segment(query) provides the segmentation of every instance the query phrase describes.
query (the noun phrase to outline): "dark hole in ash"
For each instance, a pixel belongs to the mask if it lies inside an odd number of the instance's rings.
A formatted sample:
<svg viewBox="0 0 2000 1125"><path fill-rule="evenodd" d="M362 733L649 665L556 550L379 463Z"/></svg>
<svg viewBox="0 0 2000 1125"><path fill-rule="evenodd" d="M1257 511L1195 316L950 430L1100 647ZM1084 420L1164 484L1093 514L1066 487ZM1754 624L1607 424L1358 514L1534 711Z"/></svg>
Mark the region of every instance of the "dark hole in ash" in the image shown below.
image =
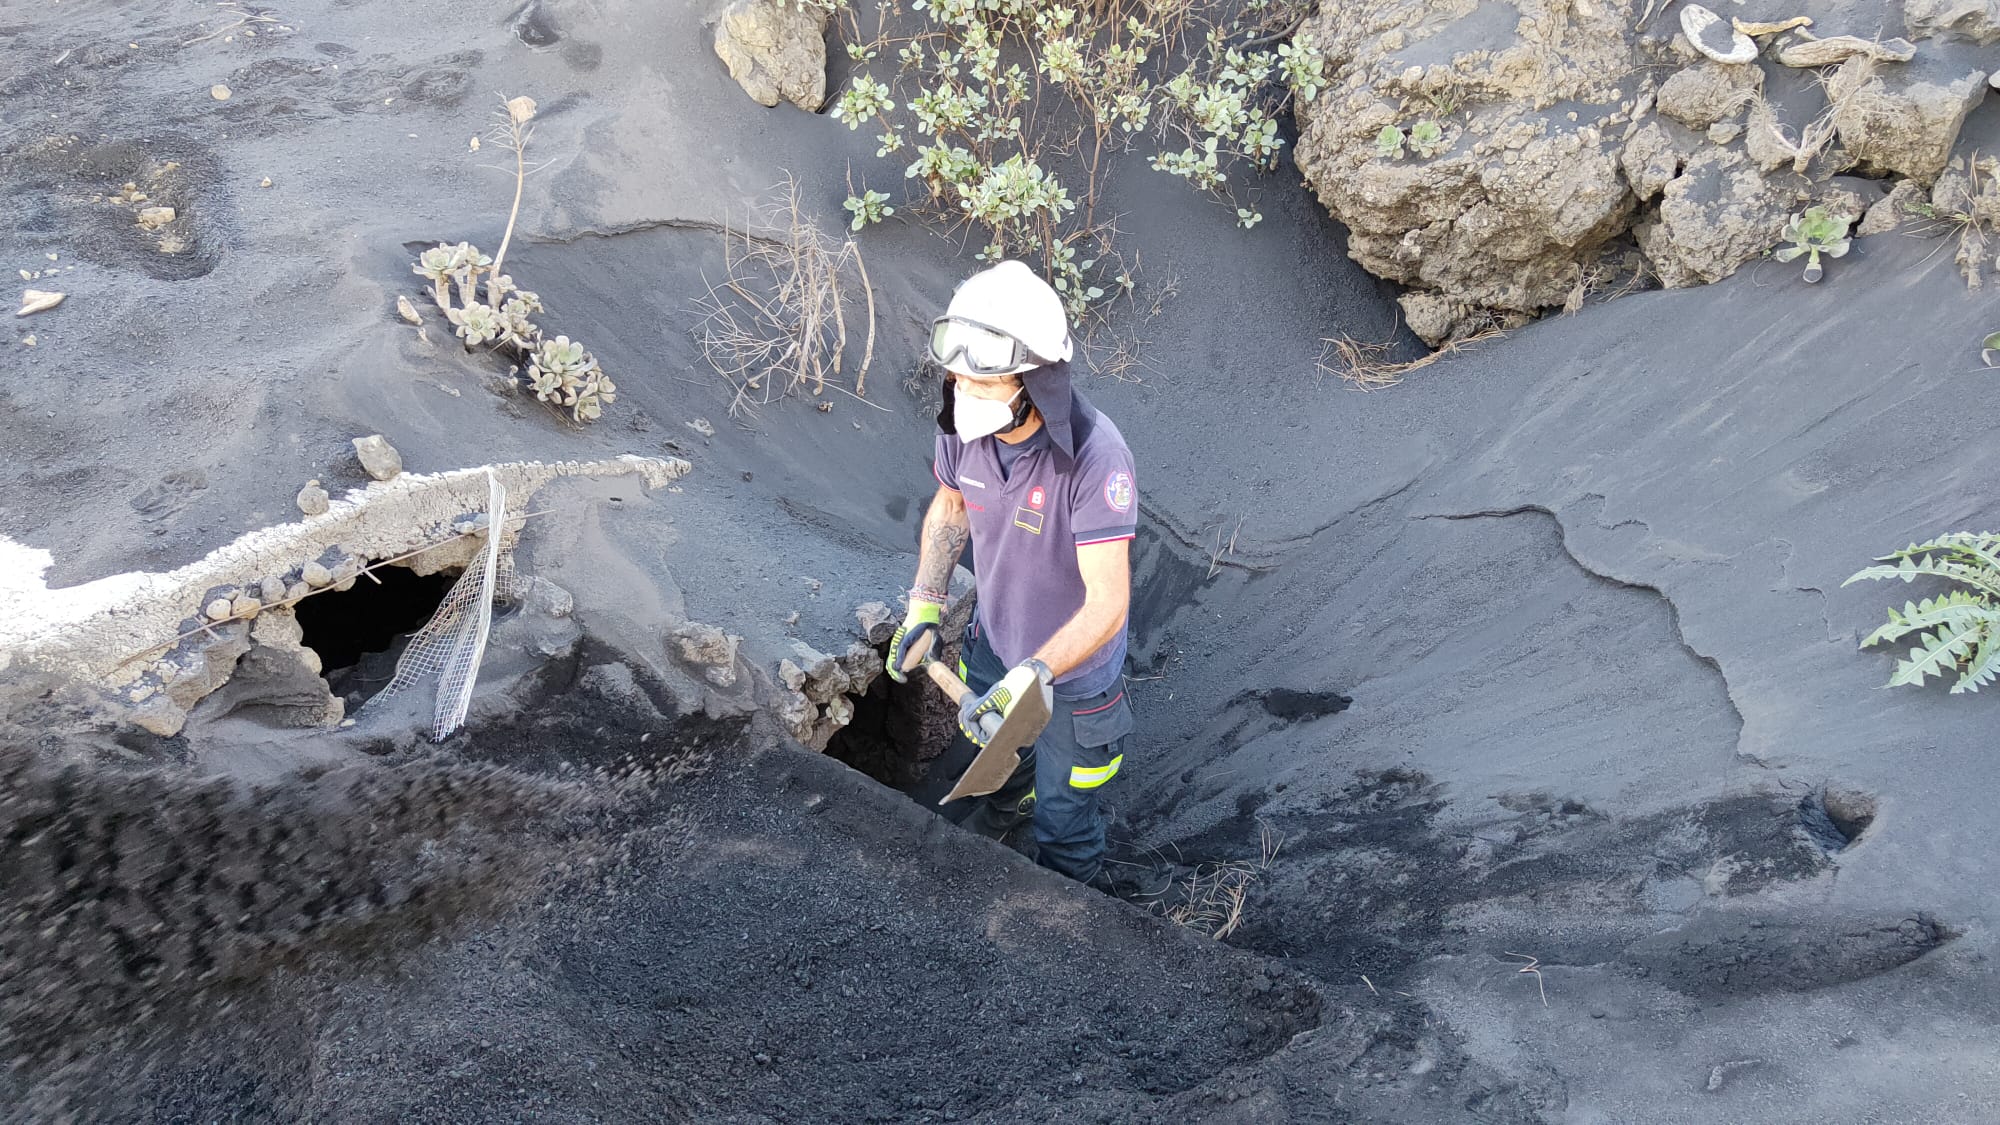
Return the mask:
<svg viewBox="0 0 2000 1125"><path fill-rule="evenodd" d="M1801 826L1817 845L1829 853L1842 851L1856 843L1872 825L1877 811L1875 798L1858 791L1828 787L1813 792L1803 799L1798 807Z"/></svg>
<svg viewBox="0 0 2000 1125"><path fill-rule="evenodd" d="M926 747L933 756L950 740L951 728L941 725L926 704L924 692L936 690L923 673L911 673L906 684L896 684L886 675L878 676L864 694L850 697L855 712L852 720L833 735L826 749L827 755L892 788L908 790L926 777Z"/></svg>
<svg viewBox="0 0 2000 1125"><path fill-rule="evenodd" d="M1263 708L1274 717L1290 722L1315 719L1342 712L1351 705L1351 697L1330 691L1310 692L1279 688L1273 688L1260 694Z"/></svg>
<svg viewBox="0 0 2000 1125"><path fill-rule="evenodd" d="M314 650L321 658L322 672L334 694L343 697L351 708L382 690L394 676L395 666L410 635L427 624L458 577L445 571L423 576L402 566L385 566L371 572L379 583L364 574L349 590L323 593L299 601L296 610L305 646Z"/></svg>

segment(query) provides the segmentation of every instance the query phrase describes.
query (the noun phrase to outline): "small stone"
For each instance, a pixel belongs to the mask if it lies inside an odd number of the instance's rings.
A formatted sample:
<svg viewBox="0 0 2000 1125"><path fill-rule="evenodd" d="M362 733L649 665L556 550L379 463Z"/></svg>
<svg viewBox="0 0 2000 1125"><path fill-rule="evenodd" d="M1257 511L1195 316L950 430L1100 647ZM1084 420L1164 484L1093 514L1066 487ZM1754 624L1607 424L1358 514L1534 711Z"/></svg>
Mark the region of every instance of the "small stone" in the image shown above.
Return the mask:
<svg viewBox="0 0 2000 1125"><path fill-rule="evenodd" d="M380 433L351 440L362 466L372 478L378 481L389 481L402 472L403 465L399 454Z"/></svg>
<svg viewBox="0 0 2000 1125"><path fill-rule="evenodd" d="M221 84L216 84L211 87L210 91L211 97L218 101L227 101L232 95L232 91L228 86Z"/></svg>
<svg viewBox="0 0 2000 1125"><path fill-rule="evenodd" d="M868 602L856 608L856 616L863 635L871 644L885 642L892 635L896 620L893 613L884 602Z"/></svg>
<svg viewBox="0 0 2000 1125"><path fill-rule="evenodd" d="M686 424L704 437L713 437L716 432L712 424L707 419L698 417Z"/></svg>
<svg viewBox="0 0 2000 1125"><path fill-rule="evenodd" d="M671 637L682 661L711 669L723 669L736 663L736 643L743 640L724 633L712 625L703 625L697 621L686 621L675 627Z"/></svg>
<svg viewBox="0 0 2000 1125"><path fill-rule="evenodd" d="M304 583L315 589L324 588L333 584L335 578L329 568L316 561L308 561L301 569L301 577Z"/></svg>
<svg viewBox="0 0 2000 1125"><path fill-rule="evenodd" d="M854 713L853 704L845 694L835 696L825 704L824 719L836 727L844 727L852 721Z"/></svg>
<svg viewBox="0 0 2000 1125"><path fill-rule="evenodd" d="M398 314L409 324L418 326L422 325L423 321L415 306L406 295L398 294L396 301Z"/></svg>
<svg viewBox="0 0 2000 1125"><path fill-rule="evenodd" d="M230 599L218 597L207 604L204 611L205 615L212 621L223 621L228 619L232 612L232 604Z"/></svg>
<svg viewBox="0 0 2000 1125"><path fill-rule="evenodd" d="M23 337L22 342L24 346L32 347L37 345L37 339L35 335L30 334Z"/></svg>
<svg viewBox="0 0 2000 1125"><path fill-rule="evenodd" d="M329 509L330 501L328 494L321 486L319 480L315 479L309 481L296 495L296 504L304 515L315 516L323 514Z"/></svg>
<svg viewBox="0 0 2000 1125"><path fill-rule="evenodd" d="M1720 145L1727 144L1735 140L1743 134L1744 130L1743 125L1733 122L1718 122L1708 128L1706 135L1711 142Z"/></svg>
<svg viewBox="0 0 2000 1125"><path fill-rule="evenodd" d="M817 650L803 641L794 641L792 648L793 654L799 664L805 671L808 678L816 681L826 679L839 671L836 658L831 655Z"/></svg>
<svg viewBox="0 0 2000 1125"><path fill-rule="evenodd" d="M271 178L267 176L262 179L259 185L262 188L269 188L273 186L273 182Z"/></svg>
<svg viewBox="0 0 2000 1125"><path fill-rule="evenodd" d="M1921 186L1912 180L1900 180L1884 197L1868 207L1861 221L1855 229L1855 235L1864 237L1896 230L1910 217L1910 205L1923 201L1926 196Z"/></svg>
<svg viewBox="0 0 2000 1125"><path fill-rule="evenodd" d="M278 576L267 576L259 584L258 592L260 600L266 605L274 605L285 600L287 588L284 579Z"/></svg>
<svg viewBox="0 0 2000 1125"><path fill-rule="evenodd" d="M231 614L238 618L245 619L253 617L261 611L262 604L259 598L248 593L239 595L231 602L230 607Z"/></svg>
<svg viewBox="0 0 2000 1125"><path fill-rule="evenodd" d="M148 230L156 230L174 222L178 218L175 208L163 206L150 206L141 209L138 213L137 220L140 226Z"/></svg>
<svg viewBox="0 0 2000 1125"><path fill-rule="evenodd" d="M290 583L285 592L285 601L296 602L309 594L312 588L304 581Z"/></svg>
<svg viewBox="0 0 2000 1125"><path fill-rule="evenodd" d="M788 689L795 692L802 690L805 680L805 672L795 662L788 658L783 658L779 663L779 669L778 673L780 681Z"/></svg>

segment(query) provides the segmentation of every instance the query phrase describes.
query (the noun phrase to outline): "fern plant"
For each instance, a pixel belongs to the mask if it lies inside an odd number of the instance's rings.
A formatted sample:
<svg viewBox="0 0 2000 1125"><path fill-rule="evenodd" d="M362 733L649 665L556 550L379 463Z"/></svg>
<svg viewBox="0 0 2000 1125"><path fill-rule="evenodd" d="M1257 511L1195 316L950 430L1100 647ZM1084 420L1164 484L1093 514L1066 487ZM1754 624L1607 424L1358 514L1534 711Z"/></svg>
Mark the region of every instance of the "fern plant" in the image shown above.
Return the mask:
<svg viewBox="0 0 2000 1125"><path fill-rule="evenodd" d="M1899 579L1908 582L1920 577L1941 577L1966 587L1888 610L1889 621L1860 642L1863 648L1916 635L1917 643L1899 660L1888 685L1921 684L1927 677L1958 674L1951 693L1976 692L2000 674L2000 532L1962 532L1943 535L1880 558L1886 565L1869 567L1848 578L1843 586L1860 580Z"/></svg>

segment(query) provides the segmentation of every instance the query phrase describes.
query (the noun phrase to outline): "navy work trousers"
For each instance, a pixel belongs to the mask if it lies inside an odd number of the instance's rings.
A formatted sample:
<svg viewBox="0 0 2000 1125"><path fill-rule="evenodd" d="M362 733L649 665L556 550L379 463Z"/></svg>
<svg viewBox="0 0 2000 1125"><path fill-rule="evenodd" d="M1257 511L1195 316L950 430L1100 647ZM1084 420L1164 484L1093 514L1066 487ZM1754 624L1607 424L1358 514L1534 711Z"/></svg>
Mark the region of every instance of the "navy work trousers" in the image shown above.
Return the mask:
<svg viewBox="0 0 2000 1125"><path fill-rule="evenodd" d="M1021 763L1007 783L989 797L973 799L957 818L967 827L997 839L1022 820L1032 817L1038 864L1088 884L1097 876L1105 854L1105 828L1099 804L1100 789L1118 773L1123 761L1123 748L1133 722L1122 681L1103 693L1081 698L1064 698L1058 684L1050 722L1033 746L1024 751ZM975 694L982 694L1006 676L1008 669L988 645L975 620L965 634L960 672ZM967 744L954 746L940 761L970 762L970 746L961 731L955 738Z"/></svg>

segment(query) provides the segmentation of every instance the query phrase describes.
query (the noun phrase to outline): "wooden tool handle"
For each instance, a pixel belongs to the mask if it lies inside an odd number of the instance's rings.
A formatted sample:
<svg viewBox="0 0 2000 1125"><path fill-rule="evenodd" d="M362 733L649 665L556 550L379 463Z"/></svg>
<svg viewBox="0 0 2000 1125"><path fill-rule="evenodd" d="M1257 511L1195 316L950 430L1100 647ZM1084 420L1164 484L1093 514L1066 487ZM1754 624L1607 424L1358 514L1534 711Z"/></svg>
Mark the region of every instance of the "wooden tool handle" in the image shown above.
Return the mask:
<svg viewBox="0 0 2000 1125"><path fill-rule="evenodd" d="M949 668L937 661L929 661L924 666L935 683L941 688L954 703L962 705L967 699L973 696L971 689Z"/></svg>
<svg viewBox="0 0 2000 1125"><path fill-rule="evenodd" d="M926 630L906 654L901 670L906 674L914 670L931 658L932 650L938 647L938 629L933 626Z"/></svg>

